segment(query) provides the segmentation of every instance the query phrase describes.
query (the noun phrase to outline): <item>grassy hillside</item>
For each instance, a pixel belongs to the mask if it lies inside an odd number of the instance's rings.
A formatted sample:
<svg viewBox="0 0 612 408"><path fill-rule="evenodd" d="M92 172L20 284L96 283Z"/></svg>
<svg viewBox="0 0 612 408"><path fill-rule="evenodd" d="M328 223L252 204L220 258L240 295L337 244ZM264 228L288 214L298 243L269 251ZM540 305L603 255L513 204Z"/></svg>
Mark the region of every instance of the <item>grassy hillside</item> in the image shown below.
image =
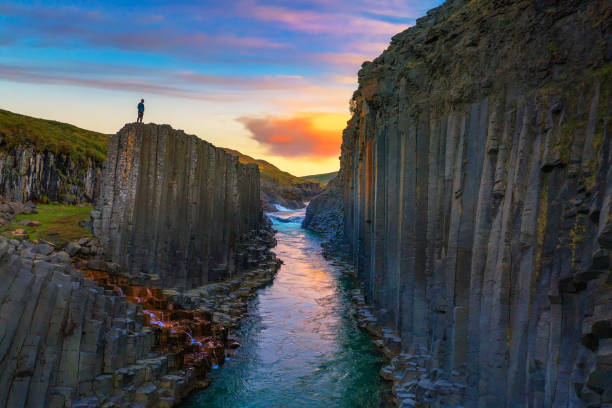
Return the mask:
<svg viewBox="0 0 612 408"><path fill-rule="evenodd" d="M336 171L337 172L333 172L320 174L304 176L301 178L303 179L321 184L323 186L325 185L336 176L338 172Z"/></svg>
<svg viewBox="0 0 612 408"><path fill-rule="evenodd" d="M14 113L0 109L0 146L11 147L19 145L33 145L37 151L50 151L56 154L62 153L71 155L72 159L78 161L85 161L90 158L99 163L103 162L106 156L108 136L104 134L79 128L72 125L55 121L40 119Z"/></svg>
<svg viewBox="0 0 612 408"><path fill-rule="evenodd" d="M279 169L270 163L264 160L255 159L239 152L228 148L222 148L228 153L239 157L239 162L246 164L254 164L258 165L262 178L270 179L282 186L295 186L303 183L307 183L311 181L303 178L300 178Z"/></svg>

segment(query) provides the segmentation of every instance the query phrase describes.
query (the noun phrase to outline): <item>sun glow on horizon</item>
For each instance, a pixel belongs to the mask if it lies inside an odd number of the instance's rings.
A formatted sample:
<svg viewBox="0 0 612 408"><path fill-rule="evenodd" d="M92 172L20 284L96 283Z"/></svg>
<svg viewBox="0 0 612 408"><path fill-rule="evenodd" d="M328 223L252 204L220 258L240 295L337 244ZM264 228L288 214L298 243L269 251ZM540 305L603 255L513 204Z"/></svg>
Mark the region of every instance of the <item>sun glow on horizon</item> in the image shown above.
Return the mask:
<svg viewBox="0 0 612 408"><path fill-rule="evenodd" d="M43 0L18 0L0 5L0 93L12 96L3 100L0 108L27 115L71 123L82 128L113 134L126 123L135 121L137 101L146 99L145 122L166 123L220 146L233 148L253 157L270 161L282 169L298 175L323 173L337 170L342 130L349 118L348 102L357 85L357 73L362 62L376 57L389 43L391 36L408 27L431 7L439 5L443 0L397 2L393 0L340 0L336 2L315 2L299 0L285 4L270 0L240 0L226 4L210 1L187 0L171 5L145 0L134 5L117 0L49 3Z"/></svg>

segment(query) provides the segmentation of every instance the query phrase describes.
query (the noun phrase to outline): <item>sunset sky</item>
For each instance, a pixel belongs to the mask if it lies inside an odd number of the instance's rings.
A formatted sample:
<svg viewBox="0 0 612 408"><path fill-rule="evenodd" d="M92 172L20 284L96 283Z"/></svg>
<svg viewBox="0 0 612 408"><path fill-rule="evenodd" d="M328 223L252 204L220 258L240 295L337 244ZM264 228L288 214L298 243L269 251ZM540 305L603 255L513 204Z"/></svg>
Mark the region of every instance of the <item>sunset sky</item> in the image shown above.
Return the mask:
<svg viewBox="0 0 612 408"><path fill-rule="evenodd" d="M137 101L144 97L146 106L145 122L168 123L220 146L229 147L268 161L297 175L337 171L342 129L349 117L348 101L356 87L357 72L363 61L372 59L385 49L393 35L407 28L429 9L442 4L441 0L326 0L144 1L91 0L78 2L45 0L46 1L0 2L0 108L28 115L62 121L105 133L115 133L124 123L135 121Z"/></svg>

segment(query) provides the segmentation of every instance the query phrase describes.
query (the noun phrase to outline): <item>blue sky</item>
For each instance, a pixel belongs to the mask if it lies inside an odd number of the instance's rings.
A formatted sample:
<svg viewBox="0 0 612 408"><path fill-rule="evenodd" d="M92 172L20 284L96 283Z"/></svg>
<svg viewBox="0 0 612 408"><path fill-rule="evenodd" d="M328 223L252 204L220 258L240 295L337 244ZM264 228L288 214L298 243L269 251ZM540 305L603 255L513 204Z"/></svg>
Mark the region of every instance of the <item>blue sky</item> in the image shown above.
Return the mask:
<svg viewBox="0 0 612 408"><path fill-rule="evenodd" d="M409 0L267 1L250 0L220 1L94 1L34 1L4 2L0 4L0 78L1 108L29 115L69 122L93 130L114 134L125 122L135 121L135 104L142 96L146 101L145 122L167 123L220 145L234 148L258 158L263 158L298 175L330 171L337 169L341 131L348 118L348 101L356 86L356 75L362 62L376 57L388 44L391 36L407 28L429 9L442 4L441 0L413 1Z"/></svg>

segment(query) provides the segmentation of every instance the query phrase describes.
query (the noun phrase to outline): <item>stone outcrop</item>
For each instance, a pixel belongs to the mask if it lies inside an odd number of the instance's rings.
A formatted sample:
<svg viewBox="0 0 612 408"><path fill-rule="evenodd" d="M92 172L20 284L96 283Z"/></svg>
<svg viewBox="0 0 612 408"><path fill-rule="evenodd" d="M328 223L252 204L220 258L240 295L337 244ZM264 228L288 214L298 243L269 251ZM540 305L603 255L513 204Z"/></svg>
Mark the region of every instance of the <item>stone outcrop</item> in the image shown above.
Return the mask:
<svg viewBox="0 0 612 408"><path fill-rule="evenodd" d="M0 228L8 225L15 220L15 216L23 214L31 214L36 212L34 203L28 202L25 203L7 200L0 196Z"/></svg>
<svg viewBox="0 0 612 408"><path fill-rule="evenodd" d="M6 198L15 201L26 201L31 200L41 202L47 201L69 203L93 202L97 195L102 168L101 163L97 163L91 159L87 159L85 164L74 160L68 154L57 154L47 151L41 152L30 146L23 145L7 148L3 148L0 136L0 194Z"/></svg>
<svg viewBox="0 0 612 408"><path fill-rule="evenodd" d="M343 201L343 190L344 176L342 172L338 172L337 176L329 181L324 191L313 198L306 209L305 216L301 227L314 231L324 233L342 233L344 228Z"/></svg>
<svg viewBox="0 0 612 408"><path fill-rule="evenodd" d="M0 407L87 407L102 406L131 407L171 407L193 389L202 374L195 365L186 365L182 357L185 351L177 354L156 352L160 342L159 331L146 326L142 304L129 302L117 292L103 288L93 281L84 278L82 272L72 267L70 256L65 251L56 252L47 244L36 244L0 238L0 279L4 282L0 290Z"/></svg>
<svg viewBox="0 0 612 408"><path fill-rule="evenodd" d="M359 73L359 87L350 103L353 115L344 134L341 161L345 237L372 313L363 319L386 326L389 347L399 339L399 353L383 374L395 380L396 397L405 407L426 403L442 406L491 407L610 406L612 400L612 281L610 256L612 248L612 80L611 5L607 1L535 0L508 1L450 0L392 39L388 49L372 62L366 62Z"/></svg>
<svg viewBox="0 0 612 408"><path fill-rule="evenodd" d="M207 372L220 367L239 345L237 339L231 335L247 312L249 301L259 289L272 281L281 263L269 249L275 245L274 231L267 227L247 247L247 269L229 280L191 289L186 292L162 288L159 276L145 273L125 273L118 264L104 261L104 249L96 238L85 238L68 243L62 251L47 242L36 243L0 237L0 278L4 283L0 289L0 407L125 407L170 408L181 402L192 390L207 386L210 382ZM0 215L33 212L35 207L0 200Z"/></svg>
<svg viewBox="0 0 612 408"><path fill-rule="evenodd" d="M317 183L309 182L305 182L293 185L283 185L276 180L273 176L262 175L261 180L261 193L262 203L264 211L269 212L278 211L276 204L289 209L297 209L304 208L309 200L321 192L321 186Z"/></svg>
<svg viewBox="0 0 612 408"><path fill-rule="evenodd" d="M188 288L228 278L240 272L248 263L248 247L264 225L260 199L259 171L256 165L245 165L238 162L238 158L196 137L173 129L169 125L141 124L128 124L115 135L111 136L97 210L92 213L94 233L101 241L109 258L126 270L136 273L143 272L159 275L164 287Z"/></svg>
<svg viewBox="0 0 612 408"><path fill-rule="evenodd" d="M269 212L279 211L275 205L279 205L289 209L295 209L304 208L307 202L322 191L321 186L318 182L313 182L293 175L278 168L265 160L255 159L238 151L226 148L223 149L233 155L238 156L241 163L248 164L255 164L259 167L260 173L260 179L262 207L264 211Z"/></svg>

